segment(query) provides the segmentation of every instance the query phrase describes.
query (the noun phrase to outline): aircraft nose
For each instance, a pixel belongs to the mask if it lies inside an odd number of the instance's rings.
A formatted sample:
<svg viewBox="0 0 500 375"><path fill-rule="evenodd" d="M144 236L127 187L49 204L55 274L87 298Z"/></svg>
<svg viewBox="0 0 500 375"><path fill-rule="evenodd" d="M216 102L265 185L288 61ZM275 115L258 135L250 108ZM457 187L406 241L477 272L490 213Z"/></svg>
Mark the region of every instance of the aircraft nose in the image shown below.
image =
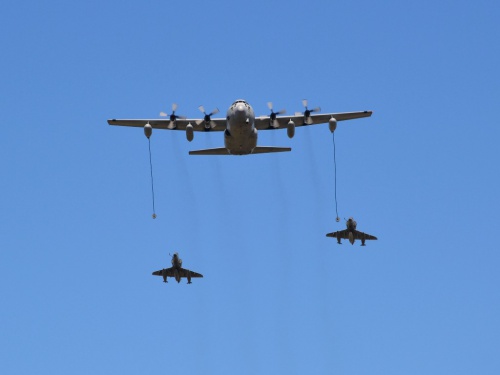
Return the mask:
<svg viewBox="0 0 500 375"><path fill-rule="evenodd" d="M238 119L245 119L246 117L246 109L244 104L240 103L234 109L234 116Z"/></svg>

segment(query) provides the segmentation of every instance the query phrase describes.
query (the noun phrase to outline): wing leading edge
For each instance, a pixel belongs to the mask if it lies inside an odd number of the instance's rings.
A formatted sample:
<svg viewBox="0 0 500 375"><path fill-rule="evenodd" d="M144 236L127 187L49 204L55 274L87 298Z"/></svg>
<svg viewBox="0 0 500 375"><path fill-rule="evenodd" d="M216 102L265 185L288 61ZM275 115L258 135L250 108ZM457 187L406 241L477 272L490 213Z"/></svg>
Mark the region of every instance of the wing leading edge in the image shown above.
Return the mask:
<svg viewBox="0 0 500 375"><path fill-rule="evenodd" d="M175 130L186 130L187 125L190 124L193 126L193 130L202 132L205 131L224 131L226 128L226 119L221 118L211 119L211 120L216 126L207 130L204 125L203 119L177 119L175 123L176 127L172 129L169 128L170 120L160 119L109 119L108 122L109 125L123 126L134 127L143 127L149 123L154 129Z"/></svg>
<svg viewBox="0 0 500 375"><path fill-rule="evenodd" d="M360 231L355 230L353 231L354 237L354 239L359 240L365 239L366 240L377 240L377 237L374 236ZM346 230L337 231L335 232L329 233L325 236L330 237L336 238L339 234L341 239L349 239L349 232L346 228Z"/></svg>
<svg viewBox="0 0 500 375"><path fill-rule="evenodd" d="M191 278L203 278L203 275L183 268L179 268L178 270L181 278L187 278L189 274ZM159 276L163 276L164 271L167 277L175 277L175 271L174 267L171 267L166 269L153 272L152 275Z"/></svg>
<svg viewBox="0 0 500 375"><path fill-rule="evenodd" d="M368 117L372 115L373 111L360 111L356 112L332 113L310 115L311 120L311 124L306 124L305 119L303 115L286 116L278 116L276 119L279 124L279 127L270 127L269 116L261 116L255 118L255 127L259 130L277 129L281 129L286 128L289 121L293 121L296 126L312 125L317 124L327 123L333 117L338 121L342 121L361 118Z"/></svg>
<svg viewBox="0 0 500 375"><path fill-rule="evenodd" d="M255 117L255 126L258 130L279 129L286 128L289 121L293 121L296 126L312 125L326 123L333 117L338 121L342 121L367 117L372 115L373 111L360 111L356 112L331 113L319 114L314 114L310 115L311 123L306 125L304 115L282 116L275 117L279 127L270 127L268 116ZM177 130L185 130L188 124L193 125L193 130L201 132L206 131L225 131L227 124L225 118L216 118L211 120L216 126L207 130L203 123L203 119L177 119L175 128L171 129L168 127L170 123L170 119L108 119L108 125L135 127L143 127L149 123L154 129Z"/></svg>

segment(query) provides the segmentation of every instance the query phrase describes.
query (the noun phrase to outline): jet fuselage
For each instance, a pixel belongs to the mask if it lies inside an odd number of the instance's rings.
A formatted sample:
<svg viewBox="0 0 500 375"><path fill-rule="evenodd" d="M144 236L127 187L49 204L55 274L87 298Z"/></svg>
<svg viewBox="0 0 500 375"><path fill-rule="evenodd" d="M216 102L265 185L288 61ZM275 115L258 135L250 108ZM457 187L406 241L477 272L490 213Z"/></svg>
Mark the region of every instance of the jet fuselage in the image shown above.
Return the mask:
<svg viewBox="0 0 500 375"><path fill-rule="evenodd" d="M349 232L348 236L349 238L349 242L352 244L354 244L355 240L354 232L356 229L357 224L355 220L351 217L346 221L346 225L347 229Z"/></svg>
<svg viewBox="0 0 500 375"><path fill-rule="evenodd" d="M174 253L171 262L174 269L174 276L175 280L179 283L181 279L181 278L179 271L181 267L182 269L182 260L183 259L179 258L178 253ZM189 280L187 281L190 281L190 277Z"/></svg>

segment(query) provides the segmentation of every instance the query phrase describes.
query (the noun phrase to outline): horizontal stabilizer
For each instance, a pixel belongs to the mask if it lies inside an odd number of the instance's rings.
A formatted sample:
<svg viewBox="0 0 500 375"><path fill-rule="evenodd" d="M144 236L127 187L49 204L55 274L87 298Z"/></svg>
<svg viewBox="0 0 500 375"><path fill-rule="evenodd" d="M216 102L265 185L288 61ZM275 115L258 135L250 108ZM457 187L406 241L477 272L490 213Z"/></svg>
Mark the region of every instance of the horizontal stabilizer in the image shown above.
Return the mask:
<svg viewBox="0 0 500 375"><path fill-rule="evenodd" d="M282 147L264 146L258 146L253 149L252 154L267 153L282 152L286 152L291 151L291 148L289 147Z"/></svg>
<svg viewBox="0 0 500 375"><path fill-rule="evenodd" d="M221 147L223 148L219 148L205 149L199 150L189 151L189 155L230 155L228 151L225 147Z"/></svg>
<svg viewBox="0 0 500 375"><path fill-rule="evenodd" d="M231 155L227 149L223 147L224 148L217 148L189 151L189 155ZM284 152L291 151L291 148L287 147L276 147L258 146L253 149L252 154L268 153L279 152ZM241 155L248 154L248 152L244 153L232 153L236 155Z"/></svg>

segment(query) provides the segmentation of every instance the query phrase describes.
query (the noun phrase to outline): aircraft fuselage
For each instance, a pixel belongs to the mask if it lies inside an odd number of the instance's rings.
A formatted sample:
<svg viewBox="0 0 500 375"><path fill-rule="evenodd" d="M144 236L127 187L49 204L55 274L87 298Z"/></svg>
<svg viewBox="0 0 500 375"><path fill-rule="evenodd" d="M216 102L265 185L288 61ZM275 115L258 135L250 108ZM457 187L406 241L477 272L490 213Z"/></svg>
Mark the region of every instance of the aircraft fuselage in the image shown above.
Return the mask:
<svg viewBox="0 0 500 375"><path fill-rule="evenodd" d="M349 231L348 238L349 236L349 242L352 244L354 244L355 240L354 232L356 229L357 224L355 220L353 218L349 218L346 222L346 226L348 231Z"/></svg>
<svg viewBox="0 0 500 375"><path fill-rule="evenodd" d="M174 253L171 262L174 269L174 276L175 280L179 283L181 281L181 277L179 271L182 266L182 259L179 258L178 253Z"/></svg>
<svg viewBox="0 0 500 375"><path fill-rule="evenodd" d="M349 218L346 222L346 226L349 231L356 230L357 223L353 218Z"/></svg>
<svg viewBox="0 0 500 375"><path fill-rule="evenodd" d="M245 100L236 100L230 107L227 112L227 127L224 136L224 140L225 146L229 153L235 155L241 155L250 154L257 144L258 133L255 127L255 114L253 109Z"/></svg>

